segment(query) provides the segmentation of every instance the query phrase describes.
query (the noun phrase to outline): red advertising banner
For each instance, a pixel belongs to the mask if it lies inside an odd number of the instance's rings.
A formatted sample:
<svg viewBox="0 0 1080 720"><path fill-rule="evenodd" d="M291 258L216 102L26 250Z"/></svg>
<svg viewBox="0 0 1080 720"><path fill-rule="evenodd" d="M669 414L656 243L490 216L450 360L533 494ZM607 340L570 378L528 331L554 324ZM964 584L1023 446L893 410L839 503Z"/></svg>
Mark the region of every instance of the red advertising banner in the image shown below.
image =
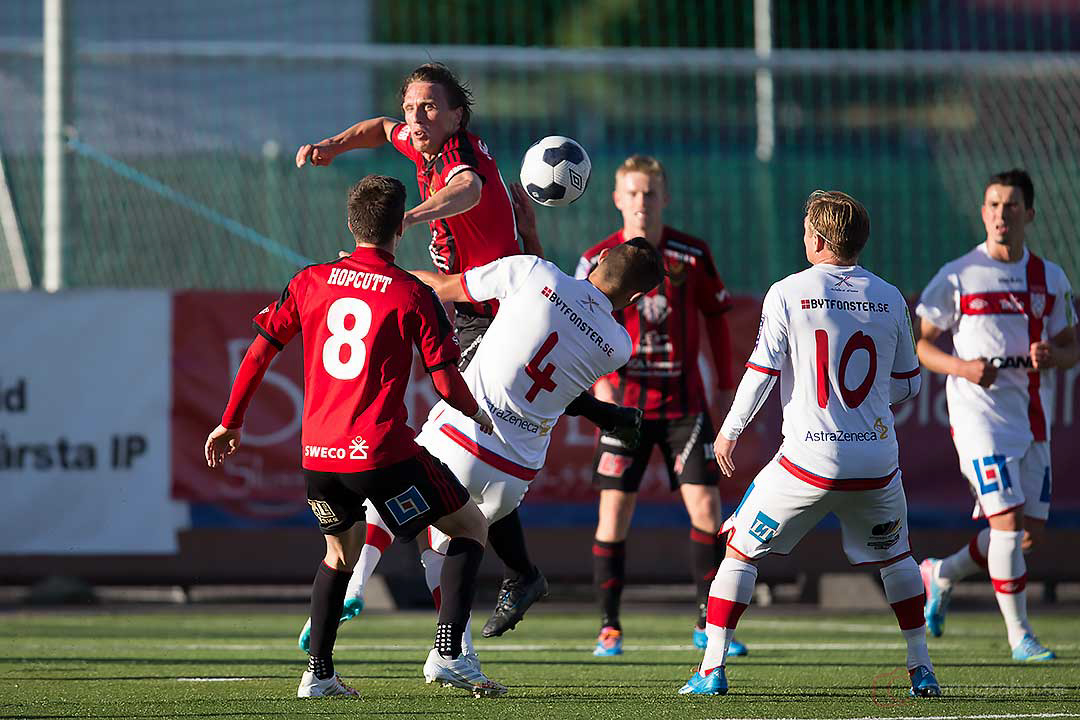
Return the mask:
<svg viewBox="0 0 1080 720"><path fill-rule="evenodd" d="M205 466L202 450L207 433L219 422L237 366L253 336L250 318L275 297L267 293L185 292L174 295L172 458L174 498L205 503L251 519L280 517L306 510L304 485L300 471L300 424L303 390L300 342L294 342L274 361L248 413L242 449L227 461L224 470L212 471ZM955 514L958 520L970 513L972 503L965 482L961 477L949 433L943 378L924 372L922 394L897 409L897 424L904 481L913 518L922 511ZM596 502L590 482L595 430L586 420L564 417L554 431L546 465L533 482L525 504L547 503L556 506ZM1080 444L1066 442L1074 434L1080 406L1076 393L1080 366L1059 375L1053 419L1054 463L1058 478L1053 495L1054 514L1080 514L1080 485L1071 482L1063 469L1080 464ZM776 453L780 442L780 409L776 391L740 441L735 456L739 474L723 481L722 492L726 507L733 507L757 471ZM729 316L736 358L747 358L755 338L761 298L741 296ZM414 362L413 379L407 399L412 427L417 431L437 398L426 375ZM670 491L658 451L642 485L640 497L644 503L680 503L679 497Z"/></svg>

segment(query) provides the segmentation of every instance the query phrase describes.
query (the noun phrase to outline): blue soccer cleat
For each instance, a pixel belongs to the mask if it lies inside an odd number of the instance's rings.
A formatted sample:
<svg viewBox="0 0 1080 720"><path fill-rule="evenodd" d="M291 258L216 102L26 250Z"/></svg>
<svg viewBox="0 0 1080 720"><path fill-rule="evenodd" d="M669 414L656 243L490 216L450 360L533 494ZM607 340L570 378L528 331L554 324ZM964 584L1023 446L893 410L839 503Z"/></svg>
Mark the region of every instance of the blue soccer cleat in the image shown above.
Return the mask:
<svg viewBox="0 0 1080 720"><path fill-rule="evenodd" d="M339 625L355 617L361 613L364 607L364 601L362 597L351 597L345 600L339 621ZM309 617L298 639L298 645L301 650L306 653L310 653L310 643L311 621Z"/></svg>
<svg viewBox="0 0 1080 720"><path fill-rule="evenodd" d="M740 657L748 655L748 649L746 645L733 638L729 645L727 653L727 657ZM706 630L695 626L692 636L692 641L694 646L699 649L706 649L708 642Z"/></svg>
<svg viewBox="0 0 1080 720"><path fill-rule="evenodd" d="M597 657L622 655L622 634L620 630L608 626L601 629L593 655Z"/></svg>
<svg viewBox="0 0 1080 720"><path fill-rule="evenodd" d="M1056 659L1056 654L1051 650L1042 645L1033 634L1027 634L1016 647L1012 649L1012 657L1014 661L1023 662L1043 662Z"/></svg>
<svg viewBox="0 0 1080 720"><path fill-rule="evenodd" d="M691 677L678 691L678 694L725 695L728 691L728 683L724 666L719 666L705 674L698 670Z"/></svg>
<svg viewBox="0 0 1080 720"><path fill-rule="evenodd" d="M951 597L952 588L943 589L937 581L941 560L938 559L927 558L919 565L926 595L925 616L928 630L933 637L941 637L944 631L945 616Z"/></svg>
<svg viewBox="0 0 1080 720"><path fill-rule="evenodd" d="M911 681L911 686L910 695L913 697L941 697L941 689L933 671L926 666L918 666L909 670L909 674Z"/></svg>

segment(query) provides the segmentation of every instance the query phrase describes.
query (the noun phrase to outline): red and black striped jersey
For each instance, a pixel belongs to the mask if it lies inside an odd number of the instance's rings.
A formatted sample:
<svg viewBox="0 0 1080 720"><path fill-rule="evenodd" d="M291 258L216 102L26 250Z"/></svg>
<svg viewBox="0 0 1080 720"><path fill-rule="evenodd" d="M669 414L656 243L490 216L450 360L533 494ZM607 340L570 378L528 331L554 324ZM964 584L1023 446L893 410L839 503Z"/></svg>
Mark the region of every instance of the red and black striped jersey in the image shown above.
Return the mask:
<svg viewBox="0 0 1080 720"><path fill-rule="evenodd" d="M431 222L430 256L437 270L447 274L461 273L504 257L522 253L510 197L494 159L482 139L465 130L458 131L445 142L439 154L429 161L413 146L409 128L405 123L399 123L393 130L392 143L396 149L415 163L421 199L425 200L446 186L455 175L467 170L477 173L483 182L480 203L463 213ZM495 314L490 302L473 307L476 313L489 316Z"/></svg>
<svg viewBox="0 0 1080 720"><path fill-rule="evenodd" d="M646 419L673 419L703 412L706 396L698 363L702 315L707 319L727 313L732 307L731 298L719 276L707 244L702 240L665 226L658 248L665 262L666 276L664 282L632 305L613 314L625 326L634 343L632 354L627 364L612 379L621 395L620 404L642 408ZM621 229L584 253L579 263L576 277L587 277L598 261L601 252L625 241ZM729 358L716 358L724 367L722 383L730 386Z"/></svg>
<svg viewBox="0 0 1080 720"><path fill-rule="evenodd" d="M393 263L393 255L373 247L359 247L348 257L304 268L294 276L278 300L254 317L255 330L279 350L299 333L303 336L305 393L302 424L303 468L328 472L358 472L394 464L419 453L404 400L410 377L414 346L428 372L458 362L460 353L452 326L432 289Z"/></svg>

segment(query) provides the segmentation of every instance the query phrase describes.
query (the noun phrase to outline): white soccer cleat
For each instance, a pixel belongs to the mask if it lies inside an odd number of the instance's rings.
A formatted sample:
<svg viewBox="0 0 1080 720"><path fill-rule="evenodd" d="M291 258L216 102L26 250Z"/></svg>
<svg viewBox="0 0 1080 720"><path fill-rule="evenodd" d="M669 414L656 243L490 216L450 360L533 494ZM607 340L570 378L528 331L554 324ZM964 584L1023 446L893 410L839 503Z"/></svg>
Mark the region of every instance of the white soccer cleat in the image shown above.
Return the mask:
<svg viewBox="0 0 1080 720"><path fill-rule="evenodd" d="M474 655L462 654L452 660L445 659L433 648L429 653L423 669L425 681L430 684L437 682L447 687L456 687L468 690L476 697L497 697L507 694L508 688L486 677L481 671L478 658Z"/></svg>
<svg viewBox="0 0 1080 720"><path fill-rule="evenodd" d="M359 697L359 693L343 681L339 674L335 674L329 678L323 680L317 679L312 671L306 670L303 675L297 691L297 697L301 698L308 697L332 697L336 696L349 697Z"/></svg>

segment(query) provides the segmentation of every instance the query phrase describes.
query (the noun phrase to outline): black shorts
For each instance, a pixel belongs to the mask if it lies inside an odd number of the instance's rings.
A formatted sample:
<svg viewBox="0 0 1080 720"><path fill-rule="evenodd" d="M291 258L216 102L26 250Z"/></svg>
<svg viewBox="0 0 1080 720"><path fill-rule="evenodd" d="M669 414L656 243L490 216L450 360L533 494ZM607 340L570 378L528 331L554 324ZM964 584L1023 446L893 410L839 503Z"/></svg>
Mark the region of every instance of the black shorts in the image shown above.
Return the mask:
<svg viewBox="0 0 1080 720"><path fill-rule="evenodd" d="M461 357L458 366L459 371L464 371L475 354L485 333L493 321L492 317L476 315L463 308L456 304L455 327L461 353Z"/></svg>
<svg viewBox="0 0 1080 720"><path fill-rule="evenodd" d="M638 492L655 444L659 446L668 472L670 489L675 490L682 484L716 486L719 482L719 471L712 445L714 435L708 413L703 413L672 420L647 420L643 422L641 442L635 450L629 450L617 440L602 433L594 455L593 472L593 485L599 489L613 489L631 493Z"/></svg>
<svg viewBox="0 0 1080 720"><path fill-rule="evenodd" d="M393 534L404 541L409 541L440 518L459 510L471 497L448 467L422 447L416 456L390 466L356 473L337 473L303 470L306 481L308 502L324 534L335 535L343 533L365 517L364 500L370 500Z"/></svg>

